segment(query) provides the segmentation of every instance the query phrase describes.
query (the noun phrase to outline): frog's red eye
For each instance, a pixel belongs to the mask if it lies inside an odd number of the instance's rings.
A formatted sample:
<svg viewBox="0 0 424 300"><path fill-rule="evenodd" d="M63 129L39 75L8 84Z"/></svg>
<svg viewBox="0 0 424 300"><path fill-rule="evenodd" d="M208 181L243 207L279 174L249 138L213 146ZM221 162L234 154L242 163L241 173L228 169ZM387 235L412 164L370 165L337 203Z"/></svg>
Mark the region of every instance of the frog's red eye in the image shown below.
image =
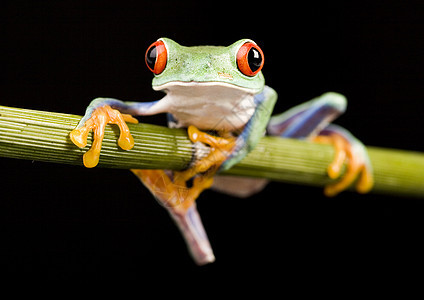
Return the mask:
<svg viewBox="0 0 424 300"><path fill-rule="evenodd" d="M148 67L153 73L157 75L161 73L165 68L167 61L167 51L165 46L163 42L159 40L150 45L150 46L147 50L145 56L145 60Z"/></svg>
<svg viewBox="0 0 424 300"><path fill-rule="evenodd" d="M244 75L252 77L259 73L263 66L264 62L264 56L262 50L255 44L251 42L246 42L248 43L243 44L238 51L236 59L237 61L237 65L239 69Z"/></svg>

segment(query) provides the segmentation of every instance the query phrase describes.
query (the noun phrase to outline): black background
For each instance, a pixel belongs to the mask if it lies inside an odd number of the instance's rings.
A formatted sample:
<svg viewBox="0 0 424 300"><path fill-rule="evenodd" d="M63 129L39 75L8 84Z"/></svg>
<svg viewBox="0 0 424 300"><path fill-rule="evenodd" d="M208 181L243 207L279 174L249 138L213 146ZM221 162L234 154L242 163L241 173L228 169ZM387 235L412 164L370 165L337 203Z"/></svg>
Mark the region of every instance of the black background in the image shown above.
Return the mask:
<svg viewBox="0 0 424 300"><path fill-rule="evenodd" d="M127 100L152 101L163 96L151 89L152 75L145 66L144 53L148 46L159 37L166 36L184 45L228 45L241 38L251 38L259 44L265 55L264 73L267 84L277 90L280 99L274 111L279 112L328 91L337 91L347 96L349 103L347 112L335 122L347 128L368 145L424 151L422 135L424 89L424 3L400 1L326 2L288 4L275 1L220 2L216 1L49 1L2 1L0 11L0 105L76 114L83 114L88 103L95 97L106 96ZM72 279L140 279L151 276L161 281L213 277L215 283L238 278L262 278L297 282L330 274L330 278L344 279L358 272L363 283L386 274L395 278L407 274L406 267L419 269L424 229L423 200L385 195L361 195L347 192L333 199L324 198L320 189L272 182L261 194L242 200L208 191L201 195L198 206L217 258L214 264L198 268L191 260L179 232L167 214L131 173L123 170L95 169L2 158L0 189L0 273L11 278ZM144 122L165 124L165 116L145 117ZM158 270L164 277L152 276Z"/></svg>

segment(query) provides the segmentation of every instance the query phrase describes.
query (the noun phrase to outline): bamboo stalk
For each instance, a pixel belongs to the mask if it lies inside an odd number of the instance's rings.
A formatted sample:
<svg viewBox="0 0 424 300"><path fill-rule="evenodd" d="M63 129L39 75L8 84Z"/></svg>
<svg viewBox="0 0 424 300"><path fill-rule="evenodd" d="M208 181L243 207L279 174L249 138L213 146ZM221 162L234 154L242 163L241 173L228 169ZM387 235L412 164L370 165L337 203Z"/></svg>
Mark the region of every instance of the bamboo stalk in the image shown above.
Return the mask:
<svg viewBox="0 0 424 300"><path fill-rule="evenodd" d="M82 155L90 148L91 142L83 149L78 148L69 140L69 133L77 124L81 116L0 106L0 156L4 157L70 164L82 165ZM334 152L332 146L316 144L304 141L274 137L264 137L253 151L242 161L224 174L266 178L272 180L306 185L323 186L331 181L326 174L326 168L332 160ZM127 169L131 168L148 169L167 169L180 170L186 168L192 160L193 148L184 129L174 129L148 124L129 124L136 146L127 152L117 146L118 129L113 126L107 125L99 163L99 167ZM410 151L367 147L374 168L375 186L371 192L420 197L424 197L424 154Z"/></svg>

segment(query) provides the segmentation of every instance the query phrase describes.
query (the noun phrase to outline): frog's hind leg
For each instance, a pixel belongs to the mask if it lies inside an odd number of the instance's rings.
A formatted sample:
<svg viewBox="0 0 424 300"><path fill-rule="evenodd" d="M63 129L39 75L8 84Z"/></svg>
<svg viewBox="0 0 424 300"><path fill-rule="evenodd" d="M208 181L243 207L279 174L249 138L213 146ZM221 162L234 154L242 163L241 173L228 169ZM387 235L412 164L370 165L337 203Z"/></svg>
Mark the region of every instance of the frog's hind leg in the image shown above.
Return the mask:
<svg viewBox="0 0 424 300"><path fill-rule="evenodd" d="M335 156L333 161L329 166L327 170L329 177L333 179L337 178L341 175L342 167L346 161L347 165L346 172L339 182L330 184L325 187L324 191L327 196L333 196L344 190L351 185L357 180L356 185L357 191L363 193L368 192L373 186L372 168L365 146L349 132L341 127L330 124L330 122L344 112L346 108L347 102L344 96L336 93L326 93L321 96L291 109L281 114L271 118L267 128L268 134L289 138L308 139L320 143L328 143L333 145L335 149Z"/></svg>
<svg viewBox="0 0 424 300"><path fill-rule="evenodd" d="M272 117L267 127L267 131L269 135L291 138L305 139L316 135L330 123L346 110L347 102L346 98L340 94L330 92L324 94L321 96L294 107L281 114Z"/></svg>
<svg viewBox="0 0 424 300"><path fill-rule="evenodd" d="M131 170L151 192L156 198L168 211L180 230L185 240L189 250L193 258L198 265L202 265L213 262L215 259L212 249L197 210L195 200L203 190L209 188L212 183L212 177L204 175L199 175L195 176L191 187L187 187L185 182L176 183L171 172L160 170Z"/></svg>
<svg viewBox="0 0 424 300"><path fill-rule="evenodd" d="M185 239L188 247L196 263L200 265L206 264L214 261L214 256L208 239L197 211L195 200L203 190L211 187L213 182L213 177L221 165L230 154L235 144L235 138L228 136L224 138L210 135L200 131L193 126L189 126L188 131L189 138L193 143L200 142L207 144L210 148L210 152L205 158L195 161L191 167L186 170L177 172L169 172L161 170L131 170L152 193L158 200L168 211L177 224ZM191 180L191 186L188 185Z"/></svg>

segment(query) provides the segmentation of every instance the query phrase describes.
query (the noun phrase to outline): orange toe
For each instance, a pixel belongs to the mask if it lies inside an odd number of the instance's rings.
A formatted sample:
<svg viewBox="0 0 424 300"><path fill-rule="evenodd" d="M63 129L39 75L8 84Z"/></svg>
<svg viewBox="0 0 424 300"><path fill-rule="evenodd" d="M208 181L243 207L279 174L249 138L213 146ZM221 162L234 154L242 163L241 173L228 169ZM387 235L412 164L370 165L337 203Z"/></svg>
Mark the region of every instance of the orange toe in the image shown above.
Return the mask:
<svg viewBox="0 0 424 300"><path fill-rule="evenodd" d="M104 135L106 124L117 124L120 130L120 136L118 140L118 145L125 150L130 150L134 145L134 140L125 121L137 124L138 121L130 115L121 114L118 110L112 109L110 106L106 105L105 106L99 107L94 110L90 117L81 128L77 128L70 132L70 140L78 147L83 148L87 145L87 139L90 131L94 132L92 145L89 151L86 152L83 157L83 162L86 167L91 168L96 166L99 161L102 142Z"/></svg>
<svg viewBox="0 0 424 300"><path fill-rule="evenodd" d="M332 179L336 179L340 177L344 166L346 163L346 170L342 177L336 182L328 184L324 189L324 194L327 196L332 197L347 189L356 182L356 190L360 193L367 193L373 188L373 178L370 166L366 163L366 159L362 156L367 154L366 153L360 154L354 152L351 143L339 134L333 134L328 136L319 136L314 139L315 142L328 144L332 144L335 152L333 161L330 164L327 169L328 176Z"/></svg>

